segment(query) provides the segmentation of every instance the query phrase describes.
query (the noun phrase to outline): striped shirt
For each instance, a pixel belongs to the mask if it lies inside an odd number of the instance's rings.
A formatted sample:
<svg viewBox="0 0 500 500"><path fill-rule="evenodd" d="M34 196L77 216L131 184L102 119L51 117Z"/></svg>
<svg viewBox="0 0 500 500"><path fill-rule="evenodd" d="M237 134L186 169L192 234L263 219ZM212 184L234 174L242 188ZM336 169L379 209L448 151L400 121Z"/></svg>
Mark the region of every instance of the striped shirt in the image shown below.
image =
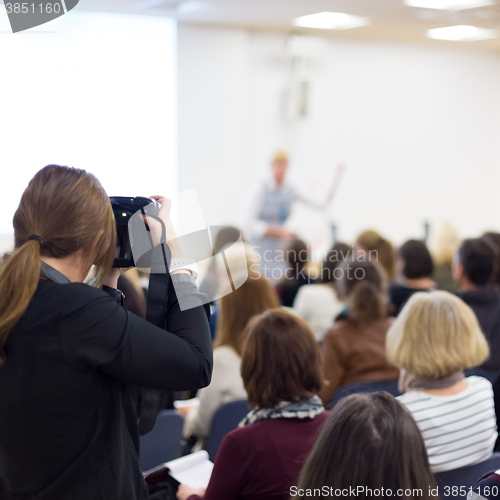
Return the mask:
<svg viewBox="0 0 500 500"><path fill-rule="evenodd" d="M422 433L426 446L432 471L435 473L459 468L475 464L484 461L492 455L497 436L497 430L492 387L489 381L481 377L472 376L467 378L468 388L457 394L449 396L437 396L418 391L410 391L397 398L409 409Z"/></svg>

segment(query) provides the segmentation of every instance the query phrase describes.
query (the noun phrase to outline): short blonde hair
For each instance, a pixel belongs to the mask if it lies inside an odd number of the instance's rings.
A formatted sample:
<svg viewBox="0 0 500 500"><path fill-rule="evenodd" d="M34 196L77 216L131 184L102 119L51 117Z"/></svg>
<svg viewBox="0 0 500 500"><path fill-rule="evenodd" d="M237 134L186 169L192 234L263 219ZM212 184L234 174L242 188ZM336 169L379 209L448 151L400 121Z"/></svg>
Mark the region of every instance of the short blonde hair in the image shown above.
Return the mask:
<svg viewBox="0 0 500 500"><path fill-rule="evenodd" d="M272 164L274 164L280 162L287 162L288 164L289 158L287 152L286 152L282 150L279 150L275 152L272 159Z"/></svg>
<svg viewBox="0 0 500 500"><path fill-rule="evenodd" d="M472 309L459 298L445 291L417 292L409 300L387 333L386 350L388 361L412 375L428 379L432 379L446 377L458 371L480 365L486 360L489 354L488 344Z"/></svg>

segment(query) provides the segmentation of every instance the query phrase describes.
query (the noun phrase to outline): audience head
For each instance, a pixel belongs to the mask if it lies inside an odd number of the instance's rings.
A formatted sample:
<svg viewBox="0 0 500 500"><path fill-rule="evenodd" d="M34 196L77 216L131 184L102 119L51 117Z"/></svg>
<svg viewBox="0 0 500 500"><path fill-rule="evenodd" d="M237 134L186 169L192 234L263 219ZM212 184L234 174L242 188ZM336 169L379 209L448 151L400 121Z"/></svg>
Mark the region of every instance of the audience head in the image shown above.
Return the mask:
<svg viewBox="0 0 500 500"><path fill-rule="evenodd" d="M449 223L443 223L438 225L436 229L432 231L430 241L430 248L432 256L433 256L434 264L441 267L451 267L454 255L460 243L460 240L458 232L455 226Z"/></svg>
<svg viewBox="0 0 500 500"><path fill-rule="evenodd" d="M274 289L265 277L261 276L260 277L254 276L247 280L242 286L226 296L222 297L220 305L215 342L214 346L219 347L225 345L232 347L241 357L244 338L244 331L250 318L267 310L276 308L280 306L280 301Z"/></svg>
<svg viewBox="0 0 500 500"><path fill-rule="evenodd" d="M376 260L385 270L388 280L392 283L395 279L395 265L394 252L392 244L375 231L371 230L366 230L357 237L356 242L358 249L366 253L370 260Z"/></svg>
<svg viewBox="0 0 500 500"><path fill-rule="evenodd" d="M487 232L481 237L486 241L491 244L491 245L496 251L496 261L492 278L492 282L498 285L500 284L500 233L492 232Z"/></svg>
<svg viewBox="0 0 500 500"><path fill-rule="evenodd" d="M324 486L337 490L361 487L372 490L391 489L394 496L398 489L414 491L419 488L423 491L417 498L431 499L429 488L435 488L435 480L430 468L425 445L418 426L403 404L386 392L376 392L369 394L355 394L344 398L333 408L302 470L298 483L298 489L320 489ZM369 492L356 496L360 498L372 498ZM413 493L408 492L404 497L413 499ZM387 498L392 495L379 495Z"/></svg>
<svg viewBox="0 0 500 500"><path fill-rule="evenodd" d="M308 261L308 248L306 244L303 240L297 238L293 238L290 242L287 248L286 253L287 260L290 265L296 274L302 271L306 265Z"/></svg>
<svg viewBox="0 0 500 500"><path fill-rule="evenodd" d="M453 275L455 280L462 289L474 288L487 285L491 282L495 267L497 257L495 249L490 242L482 238L468 239L463 242L456 255L453 267Z"/></svg>
<svg viewBox="0 0 500 500"><path fill-rule="evenodd" d="M326 255L321 267L321 281L324 283L336 283L342 274L339 269L342 263L352 260L354 256L354 252L353 248L346 244L341 242L336 242Z"/></svg>
<svg viewBox="0 0 500 500"><path fill-rule="evenodd" d="M398 255L399 259L398 263L401 268L401 273L404 278L412 280L431 277L433 273L433 261L430 253L423 241L415 240L407 240L399 249Z"/></svg>
<svg viewBox="0 0 500 500"><path fill-rule="evenodd" d="M445 291L433 291L431 292L419 292L412 295L389 330L386 341L386 353L389 362L413 376L427 380L445 378L466 368L471 368L482 364L488 356L489 352L488 344L482 332L475 314L470 307L458 297Z"/></svg>
<svg viewBox="0 0 500 500"><path fill-rule="evenodd" d="M341 299L346 301L348 306L348 317L361 324L370 324L387 317L388 311L386 292L386 285L382 269L375 263L368 261L361 261L355 260L342 265L343 275L338 284L339 295Z"/></svg>
<svg viewBox="0 0 500 500"><path fill-rule="evenodd" d="M238 228L231 226L222 226L218 232L214 240L213 249L213 254L215 255L219 253L224 247L228 247L237 242L240 237L242 237L241 232Z"/></svg>
<svg viewBox="0 0 500 500"><path fill-rule="evenodd" d="M273 155L272 164L273 174L276 184L279 185L283 184L288 166L289 161L287 152L282 151L278 151Z"/></svg>
<svg viewBox="0 0 500 500"><path fill-rule="evenodd" d="M54 165L49 165L38 172L32 179L23 194L13 220L15 243L14 253L2 264L0 275L0 365L5 361L3 347L10 331L24 312L38 285L40 274L41 258L70 258L81 267L82 281L94 263L102 270L98 275L101 279L104 272L110 268L113 262L116 248L116 227L109 198L99 182L93 175L82 170ZM41 237L41 242L30 238L33 234Z"/></svg>
<svg viewBox="0 0 500 500"><path fill-rule="evenodd" d="M311 330L305 322L295 315L281 309L273 309L251 319L246 329L241 368L242 377L250 405L262 408L273 408L281 401L298 401L309 398L316 394L321 387L320 356L319 348Z"/></svg>

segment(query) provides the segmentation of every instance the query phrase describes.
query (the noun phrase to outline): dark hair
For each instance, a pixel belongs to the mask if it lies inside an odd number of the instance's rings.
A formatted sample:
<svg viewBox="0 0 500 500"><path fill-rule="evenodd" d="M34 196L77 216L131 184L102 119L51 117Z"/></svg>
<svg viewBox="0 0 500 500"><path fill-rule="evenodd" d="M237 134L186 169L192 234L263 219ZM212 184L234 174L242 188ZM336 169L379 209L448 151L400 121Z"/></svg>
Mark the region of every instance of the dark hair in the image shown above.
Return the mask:
<svg viewBox="0 0 500 500"><path fill-rule="evenodd" d="M458 252L458 258L463 267L466 277L474 284L480 286L485 285L491 280L493 273L496 260L496 254L492 245L482 238L464 240Z"/></svg>
<svg viewBox="0 0 500 500"><path fill-rule="evenodd" d="M213 252L215 256L218 253L225 247L234 243L241 237L241 233L239 229L233 226L221 226L214 240L213 247Z"/></svg>
<svg viewBox="0 0 500 500"><path fill-rule="evenodd" d="M112 265L116 248L116 227L109 198L97 178L83 170L50 164L35 174L23 194L13 219L15 242L14 252L2 263L0 271L0 367L5 361L4 345L10 332L24 313L38 286L40 275L41 257L62 258L81 250L88 264L88 270L94 263L100 270L95 284L99 285L104 275ZM30 238L33 234L41 237L41 242Z"/></svg>
<svg viewBox="0 0 500 500"><path fill-rule="evenodd" d="M376 392L369 394L355 394L342 399L332 410L301 472L298 483L298 489L322 490L324 486L336 490L364 487L364 494L357 494L357 498L373 498L373 493L367 493L367 489L376 490L392 490L392 494L380 494L381 497L419 498L425 500L433 498L428 490L435 487L435 480L430 468L426 448L418 426L404 405L386 392ZM305 498L305 495L298 495L293 498ZM400 495L396 490L403 490Z"/></svg>
<svg viewBox="0 0 500 500"><path fill-rule="evenodd" d="M426 278L431 276L433 272L433 261L430 253L423 241L415 240L408 240L399 248L399 256L404 262L404 266L402 272L405 278L412 279Z"/></svg>
<svg viewBox="0 0 500 500"><path fill-rule="evenodd" d="M341 293L346 298L348 306L348 317L361 324L370 324L388 316L388 311L387 302L385 294L385 284L381 269L372 262L354 260L350 262L342 265L343 269L343 277L339 284Z"/></svg>
<svg viewBox="0 0 500 500"><path fill-rule="evenodd" d="M297 238L293 238L290 242L287 248L286 253L286 259L294 271L295 278L299 272L300 273L307 263L308 261L308 249L306 243L302 240Z"/></svg>
<svg viewBox="0 0 500 500"><path fill-rule="evenodd" d="M300 318L282 309L274 309L254 317L250 321L246 329L241 366L241 373L250 405L262 408L274 408L281 400L296 401L311 397L319 391L321 387L320 353L318 345L308 325Z"/></svg>
<svg viewBox="0 0 500 500"><path fill-rule="evenodd" d="M493 272L492 281L496 284L500 284L500 233L492 232L487 232L483 234L482 238L486 241L491 244L491 246L495 248L496 252L496 261Z"/></svg>
<svg viewBox="0 0 500 500"><path fill-rule="evenodd" d="M342 263L350 260L354 257L354 252L353 248L346 244L341 242L336 242L326 255L321 267L321 283L330 283L334 284L338 279L336 271Z"/></svg>

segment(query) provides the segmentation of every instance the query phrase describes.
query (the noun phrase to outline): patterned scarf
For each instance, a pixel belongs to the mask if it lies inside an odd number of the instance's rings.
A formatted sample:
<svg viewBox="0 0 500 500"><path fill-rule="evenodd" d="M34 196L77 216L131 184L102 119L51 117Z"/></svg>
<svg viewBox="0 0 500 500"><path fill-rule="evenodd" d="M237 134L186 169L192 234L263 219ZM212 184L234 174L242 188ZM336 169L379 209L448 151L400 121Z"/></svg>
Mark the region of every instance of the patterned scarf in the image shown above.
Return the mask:
<svg viewBox="0 0 500 500"><path fill-rule="evenodd" d="M238 427L244 427L266 419L291 418L305 419L307 418L311 419L322 413L324 409L323 405L318 396L313 396L312 398L303 400L297 402L287 401L280 401L276 407L272 408L256 408L249 412L243 420L239 423Z"/></svg>

